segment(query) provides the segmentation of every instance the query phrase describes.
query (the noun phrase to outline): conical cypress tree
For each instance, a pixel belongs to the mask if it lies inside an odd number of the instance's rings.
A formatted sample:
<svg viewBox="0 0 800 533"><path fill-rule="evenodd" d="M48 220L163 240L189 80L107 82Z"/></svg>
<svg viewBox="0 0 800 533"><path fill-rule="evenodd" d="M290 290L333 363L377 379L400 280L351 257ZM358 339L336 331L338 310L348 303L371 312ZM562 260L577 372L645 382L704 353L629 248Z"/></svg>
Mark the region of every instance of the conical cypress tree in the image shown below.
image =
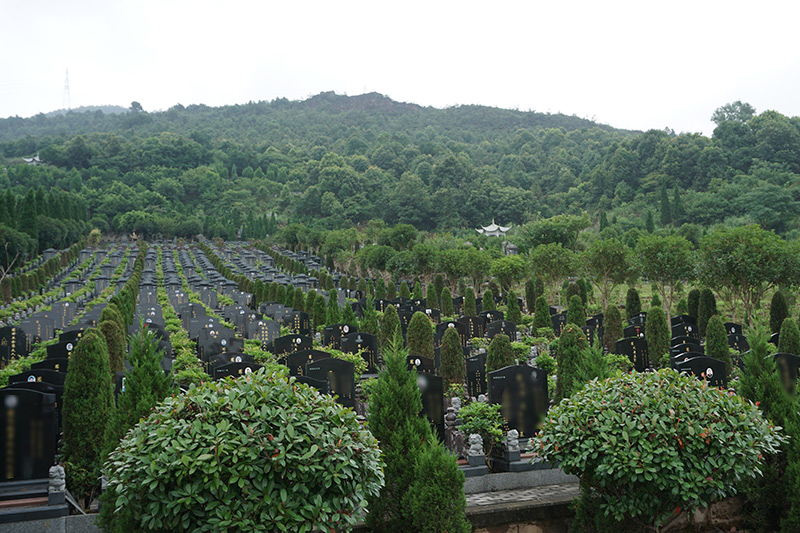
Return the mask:
<svg viewBox="0 0 800 533"><path fill-rule="evenodd" d="M556 382L555 401L559 402L563 399L570 396L581 387L580 378L581 372L580 367L582 354L589 346L585 336L581 330L575 324L567 324L559 337L557 358L558 364L558 378Z"/></svg>
<svg viewBox="0 0 800 533"><path fill-rule="evenodd" d="M437 274L434 279L433 286L434 284L434 294L438 297L441 293L444 286L444 282L442 274ZM431 303L429 301L427 306L431 307Z"/></svg>
<svg viewBox="0 0 800 533"><path fill-rule="evenodd" d="M435 288L434 284L430 283L426 289L426 297L425 299L426 303L426 307L432 309L440 309L440 307L437 293L435 292Z"/></svg>
<svg viewBox="0 0 800 533"><path fill-rule="evenodd" d="M435 443L423 449L416 459L414 468L415 478L406 495L407 505L414 530L426 533L470 533L473 527L465 515L466 501L463 488L464 482L464 474L458 467L455 456L440 443Z"/></svg>
<svg viewBox="0 0 800 533"><path fill-rule="evenodd" d="M689 290L686 303L688 304L688 309L687 314L691 317L697 320L697 309L700 305L700 291L696 289Z"/></svg>
<svg viewBox="0 0 800 533"><path fill-rule="evenodd" d="M431 358L434 357L434 338L433 326L429 317L423 312L418 311L413 314L408 326L406 338L408 351L412 355L419 355Z"/></svg>
<svg viewBox="0 0 800 533"><path fill-rule="evenodd" d="M400 285L399 293L399 297L402 298L407 298L405 299L411 298L411 293L407 283L403 280Z"/></svg>
<svg viewBox="0 0 800 533"><path fill-rule="evenodd" d="M672 210L670 204L666 183L662 182L660 197L661 215L661 225L666 226L672 223Z"/></svg>
<svg viewBox="0 0 800 533"><path fill-rule="evenodd" d="M645 228L646 232L652 234L655 230L654 221L652 212L648 208L646 211L645 224Z"/></svg>
<svg viewBox="0 0 800 533"><path fill-rule="evenodd" d="M328 293L328 299L325 319L325 323L329 325L332 324L340 323L340 310L338 302L338 294L336 289L331 289Z"/></svg>
<svg viewBox="0 0 800 533"><path fill-rule="evenodd" d="M292 307L294 296L295 289L293 285L289 284L286 288L286 292L284 298L283 304L288 307Z"/></svg>
<svg viewBox="0 0 800 533"><path fill-rule="evenodd" d="M361 292L362 294L366 295L368 290L366 281L363 277L358 280L357 286L357 290Z"/></svg>
<svg viewBox="0 0 800 533"><path fill-rule="evenodd" d="M610 305L604 312L603 329L604 327L603 343L609 353L614 353L616 342L621 339L623 335L622 318L618 308L616 305Z"/></svg>
<svg viewBox="0 0 800 533"><path fill-rule="evenodd" d="M505 317L507 321L508 320L518 324L521 322L521 313L518 300L516 294L512 289L506 295L507 304Z"/></svg>
<svg viewBox="0 0 800 533"><path fill-rule="evenodd" d="M539 296L536 300L533 327L534 332L540 328L552 328L553 326L549 306L544 296Z"/></svg>
<svg viewBox="0 0 800 533"><path fill-rule="evenodd" d="M278 303L284 304L285 303L286 293L286 288L284 285L278 284L275 294L275 301Z"/></svg>
<svg viewBox="0 0 800 533"><path fill-rule="evenodd" d="M716 300L712 291L708 287L701 290L698 308L698 314L697 323L699 332L702 337L705 337L707 323L711 316L717 314Z"/></svg>
<svg viewBox="0 0 800 533"><path fill-rule="evenodd" d="M117 406L106 429L104 437L106 455L116 448L125 433L171 392L171 380L164 372L160 364L164 354L163 350L158 350L158 339L144 327L140 327L139 333L129 336L131 348L128 360L131 367L126 371L124 391L117 397Z"/></svg>
<svg viewBox="0 0 800 533"><path fill-rule="evenodd" d="M396 285L394 282L390 282L387 287L386 298L387 299L389 300L393 300L397 298L397 292Z"/></svg>
<svg viewBox="0 0 800 533"><path fill-rule="evenodd" d="M454 311L452 298L451 293L448 287L443 287L439 297L441 304L441 315L449 317L454 315Z"/></svg>
<svg viewBox="0 0 800 533"><path fill-rule="evenodd" d="M668 356L670 347L671 332L670 332L666 315L661 307L651 307L647 313L647 318L645 326L645 336L647 340L648 354L651 363L657 368L661 367L666 360L664 355Z"/></svg>
<svg viewBox="0 0 800 533"><path fill-rule="evenodd" d="M354 328L358 328L358 322L352 307L348 302L342 309L340 319L340 323L347 324Z"/></svg>
<svg viewBox="0 0 800 533"><path fill-rule="evenodd" d="M732 364L726 331L721 318L719 315L713 315L709 320L707 324L706 333L705 352L708 356L725 362L726 366L726 372L729 376L732 369Z"/></svg>
<svg viewBox="0 0 800 533"><path fill-rule="evenodd" d="M294 292L292 306L295 310L302 311L306 311L305 299L305 295L301 289L297 288Z"/></svg>
<svg viewBox="0 0 800 533"><path fill-rule="evenodd" d="M676 310L677 315L687 315L688 313L688 304L686 298L682 298L678 301L677 305Z"/></svg>
<svg viewBox="0 0 800 533"><path fill-rule="evenodd" d="M400 342L402 343L401 325L397 311L394 306L388 306L385 310L381 322L381 334L380 338L382 347L388 346L393 340L396 334L400 336Z"/></svg>
<svg viewBox="0 0 800 533"><path fill-rule="evenodd" d="M532 278L527 280L525 284L524 295L526 309L529 315L534 313L536 298L538 297L535 292L535 282Z"/></svg>
<svg viewBox="0 0 800 533"><path fill-rule="evenodd" d="M375 307L373 299L368 296L359 326L360 331L378 336L380 335L380 330L377 313Z"/></svg>
<svg viewBox="0 0 800 533"><path fill-rule="evenodd" d="M471 287L467 287L464 294L463 315L466 316L473 316L477 314L476 300L474 292Z"/></svg>
<svg viewBox="0 0 800 533"><path fill-rule="evenodd" d="M465 360L459 334L455 328L447 328L442 336L440 350L440 368L442 377L444 382L443 385L446 391L448 387L452 383L460 384L464 383L465 377Z"/></svg>
<svg viewBox="0 0 800 533"><path fill-rule="evenodd" d="M482 310L484 311L495 310L494 294L492 290L487 288L487 289L484 293L482 300Z"/></svg>
<svg viewBox="0 0 800 533"><path fill-rule="evenodd" d="M436 441L428 421L418 415L422 410L421 394L417 386L415 374L408 369L406 363L406 351L401 349L402 341L398 331L397 336L385 341L384 346L385 369L380 372L370 398L368 421L370 430L379 442L385 464L385 483L379 495L368 498L367 504L370 511L367 517L367 525L372 531L407 532L413 518L408 504L407 493L415 481L415 469L411 466L427 447L433 445Z"/></svg>
<svg viewBox="0 0 800 533"><path fill-rule="evenodd" d="M566 301L569 302L574 295L580 295L580 289L577 283L568 283L566 289Z"/></svg>
<svg viewBox="0 0 800 533"><path fill-rule="evenodd" d="M784 320L780 330L778 350L781 353L788 353L796 355L800 355L800 331L797 324L794 319L788 317Z"/></svg>
<svg viewBox="0 0 800 533"><path fill-rule="evenodd" d="M109 364L108 350L102 334L94 327L85 332L72 353L64 384L62 415L63 425L63 457L67 474L67 483L71 490L83 503L88 510L89 504L99 489L100 470L103 458L103 434L110 418L113 406L113 386Z"/></svg>
<svg viewBox="0 0 800 533"><path fill-rule="evenodd" d="M377 300L386 299L386 285L384 280L381 276L377 280L375 287L375 299Z"/></svg>
<svg viewBox="0 0 800 533"><path fill-rule="evenodd" d="M316 290L311 288L306 295L305 310L311 316L313 321L313 317L317 295Z"/></svg>
<svg viewBox="0 0 800 533"><path fill-rule="evenodd" d="M579 327L585 326L586 321L585 312L583 304L580 296L576 294L570 298L567 313L567 323L572 323Z"/></svg>
<svg viewBox="0 0 800 533"><path fill-rule="evenodd" d="M413 299L423 299L423 293L421 285L419 281L416 281L414 285L412 296Z"/></svg>
<svg viewBox="0 0 800 533"><path fill-rule="evenodd" d="M326 304L325 299L322 295L317 295L314 300L313 319L315 328L319 328L326 324L326 312L327 308Z"/></svg>
<svg viewBox="0 0 800 533"><path fill-rule="evenodd" d="M770 328L772 333L776 333L780 331L784 320L789 316L788 307L785 298L780 290L776 290L772 298L770 306Z"/></svg>
<svg viewBox="0 0 800 533"><path fill-rule="evenodd" d="M122 371L126 347L124 334L118 323L111 319L100 321L98 327L104 338L108 349L109 359L109 366L112 376L117 372Z"/></svg>
<svg viewBox="0 0 800 533"><path fill-rule="evenodd" d="M494 337L490 343L487 351L486 368L487 374L492 371L516 364L516 359L515 354L508 336L504 334L499 334Z"/></svg>
<svg viewBox="0 0 800 533"><path fill-rule="evenodd" d="M662 307L662 303L660 297L658 293L654 293L651 299L651 306L653 307L657 307L661 308Z"/></svg>
<svg viewBox="0 0 800 533"><path fill-rule="evenodd" d="M634 288L630 287L626 294L626 298L625 311L628 318L638 315L641 311L641 302L638 291Z"/></svg>

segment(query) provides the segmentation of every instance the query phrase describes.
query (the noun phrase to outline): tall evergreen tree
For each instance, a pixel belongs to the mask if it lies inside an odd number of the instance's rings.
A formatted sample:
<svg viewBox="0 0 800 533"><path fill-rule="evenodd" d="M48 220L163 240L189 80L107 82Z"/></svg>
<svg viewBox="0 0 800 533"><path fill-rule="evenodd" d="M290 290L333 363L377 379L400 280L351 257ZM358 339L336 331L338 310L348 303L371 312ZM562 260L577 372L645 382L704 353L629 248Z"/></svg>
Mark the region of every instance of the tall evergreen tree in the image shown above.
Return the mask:
<svg viewBox="0 0 800 533"><path fill-rule="evenodd" d="M436 274L433 284L434 286L434 292L437 297L440 296L444 287L444 280L442 274ZM433 305L428 301L428 307L431 307ZM438 305L441 305L440 301ZM439 306L435 308L440 308Z"/></svg>
<svg viewBox="0 0 800 533"><path fill-rule="evenodd" d="M386 299L386 285L384 280L382 277L378 277L375 287L375 299L377 300Z"/></svg>
<svg viewBox="0 0 800 533"><path fill-rule="evenodd" d="M380 336L380 330L379 323L374 301L371 297L367 297L366 303L359 326L359 330L363 332L378 336Z"/></svg>
<svg viewBox="0 0 800 533"><path fill-rule="evenodd" d="M773 334L779 332L784 321L789 315L787 303L782 291L779 288L773 295L770 306L770 328Z"/></svg>
<svg viewBox="0 0 800 533"><path fill-rule="evenodd" d="M394 282L390 282L387 286L386 299L391 300L393 300L397 298L397 290L396 285Z"/></svg>
<svg viewBox="0 0 800 533"><path fill-rule="evenodd" d="M465 360L460 338L459 334L455 328L447 328L444 333L441 340L440 355L440 362L441 374L444 382L443 384L445 391L450 384L460 384L464 383L465 377Z"/></svg>
<svg viewBox="0 0 800 533"><path fill-rule="evenodd" d="M570 396L582 386L580 382L582 354L589 346L585 336L578 326L571 324L566 324L559 339L557 356L558 366L558 378L556 382L555 401L558 402Z"/></svg>
<svg viewBox="0 0 800 533"><path fill-rule="evenodd" d="M623 335L622 318L618 308L616 305L609 305L604 312L603 327L604 328L603 343L609 353L614 353L616 342L621 339Z"/></svg>
<svg viewBox="0 0 800 533"><path fill-rule="evenodd" d="M779 340L778 351L781 353L788 353L800 356L800 330L794 319L787 317L783 322L779 335Z"/></svg>
<svg viewBox="0 0 800 533"><path fill-rule="evenodd" d="M698 312L700 296L700 291L695 288L689 291L687 305L688 303L688 315L694 318L697 320L698 316Z"/></svg>
<svg viewBox="0 0 800 533"><path fill-rule="evenodd" d="M123 370L123 365L125 357L125 353L126 347L124 334L118 323L111 319L100 321L98 327L103 336L107 346L109 355L109 368L112 375Z"/></svg>
<svg viewBox="0 0 800 533"><path fill-rule="evenodd" d="M340 308L338 302L338 293L336 289L331 289L328 293L328 301L326 310L325 323L328 325L335 324L340 322Z"/></svg>
<svg viewBox="0 0 800 533"><path fill-rule="evenodd" d="M292 305L291 306L295 309L299 311L306 311L305 299L305 295L302 290L298 287L294 292Z"/></svg>
<svg viewBox="0 0 800 533"><path fill-rule="evenodd" d="M100 471L102 459L104 432L113 408L113 388L107 346L100 331L91 327L81 337L70 357L70 362L65 379L62 401L63 439L63 457L67 474L67 483L73 493L83 502L84 508L88 509L90 502L98 492Z"/></svg>
<svg viewBox="0 0 800 533"><path fill-rule="evenodd" d="M325 298L321 295L317 295L314 299L313 319L315 328L319 328L326 324L326 318L327 308Z"/></svg>
<svg viewBox="0 0 800 533"><path fill-rule="evenodd" d="M599 217L599 230L602 231L608 227L609 225L606 213L605 211L601 211Z"/></svg>
<svg viewBox="0 0 800 533"><path fill-rule="evenodd" d="M443 287L439 297L441 304L441 315L444 316L449 317L454 315L454 310L452 298L449 287Z"/></svg>
<svg viewBox="0 0 800 533"><path fill-rule="evenodd" d="M411 292L406 281L403 281L400 283L399 296L401 298L411 299Z"/></svg>
<svg viewBox="0 0 800 533"><path fill-rule="evenodd" d="M672 208L671 208L667 189L666 182L662 182L660 197L661 221L661 226L669 226L672 222Z"/></svg>
<svg viewBox="0 0 800 533"><path fill-rule="evenodd" d="M426 295L425 299L427 308L434 309L440 309L438 293L435 292L435 287L433 283L427 285L426 291Z"/></svg>
<svg viewBox="0 0 800 533"><path fill-rule="evenodd" d="M718 314L716 304L716 300L711 289L705 288L701 290L699 303L698 306L698 316L697 320L698 330L701 336L705 338L706 332L706 328L708 321L713 315Z"/></svg>
<svg viewBox="0 0 800 533"><path fill-rule="evenodd" d="M477 314L476 299L472 287L467 287L464 293L464 299L463 310L462 314L465 316L473 316Z"/></svg>
<svg viewBox="0 0 800 533"><path fill-rule="evenodd" d="M505 319L518 324L521 322L521 311L519 305L518 299L514 290L509 290L506 296L507 301Z"/></svg>
<svg viewBox="0 0 800 533"><path fill-rule="evenodd" d="M650 308L647 313L647 319L645 325L645 336L647 340L648 354L651 363L657 368L662 367L664 362L666 361L665 356L669 356L671 334L668 323L666 314L662 308L659 306Z"/></svg>
<svg viewBox="0 0 800 533"><path fill-rule="evenodd" d="M348 303L343 306L340 318L340 323L348 324L353 328L358 328L358 321L355 315L352 305Z"/></svg>
<svg viewBox="0 0 800 533"><path fill-rule="evenodd" d="M579 295L574 295L570 298L567 313L567 323L575 324L576 326L581 327L585 325L586 321L584 306Z"/></svg>
<svg viewBox="0 0 800 533"><path fill-rule="evenodd" d="M509 366L517 364L516 357L509 338L506 334L499 334L494 337L490 343L487 351L486 368L487 373Z"/></svg>
<svg viewBox="0 0 800 533"><path fill-rule="evenodd" d="M651 210L647 208L645 219L645 228L646 232L652 234L655 230L653 215Z"/></svg>
<svg viewBox="0 0 800 533"><path fill-rule="evenodd" d="M423 293L421 283L417 280L414 285L414 288L412 294L412 298L415 299L423 299Z"/></svg>
<svg viewBox="0 0 800 533"><path fill-rule="evenodd" d="M686 214L685 209L682 203L678 187L676 186L674 189L672 204L672 220L675 225L678 226L683 222Z"/></svg>
<svg viewBox="0 0 800 533"><path fill-rule="evenodd" d="M535 308L533 327L534 332L541 328L552 328L552 321L549 306L543 294L536 299Z"/></svg>
<svg viewBox="0 0 800 533"><path fill-rule="evenodd" d="M626 297L625 312L628 318L638 315L641 311L641 302L640 297L638 292L634 287L630 287L626 293Z"/></svg>
<svg viewBox="0 0 800 533"><path fill-rule="evenodd" d="M487 288L483 295L482 302L482 311L487 311L496 309L494 298L494 294L492 290Z"/></svg>
<svg viewBox="0 0 800 533"><path fill-rule="evenodd" d="M411 355L419 355L431 358L434 358L434 337L433 326L429 317L421 311L418 311L413 314L407 330L407 346L408 350Z"/></svg>
<svg viewBox="0 0 800 533"><path fill-rule="evenodd" d="M381 322L381 336L380 338L382 349L385 350L395 338L395 334L399 336L400 343L402 343L401 324L396 308L393 306L388 306L385 310Z"/></svg>

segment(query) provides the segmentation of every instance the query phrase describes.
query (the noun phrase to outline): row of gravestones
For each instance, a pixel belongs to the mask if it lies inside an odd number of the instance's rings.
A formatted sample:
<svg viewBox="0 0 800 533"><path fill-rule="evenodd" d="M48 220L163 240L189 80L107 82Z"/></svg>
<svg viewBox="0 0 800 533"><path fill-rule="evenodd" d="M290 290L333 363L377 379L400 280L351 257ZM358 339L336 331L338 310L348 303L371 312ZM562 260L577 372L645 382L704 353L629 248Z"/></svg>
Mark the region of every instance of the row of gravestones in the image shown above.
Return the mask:
<svg viewBox="0 0 800 533"><path fill-rule="evenodd" d="M61 433L61 408L66 374L71 354L86 329L97 325L104 303L83 314L76 325L63 328L58 335L58 342L46 346L46 359L32 364L30 370L9 377L9 386L0 390L0 474L0 480L11 481L48 478L50 467L54 464L57 444ZM71 322L76 312L76 305L65 303L53 305L49 315L36 317L34 334L37 339L45 340L46 336L59 329L55 324L65 324ZM16 340L27 335L22 328L10 333Z"/></svg>

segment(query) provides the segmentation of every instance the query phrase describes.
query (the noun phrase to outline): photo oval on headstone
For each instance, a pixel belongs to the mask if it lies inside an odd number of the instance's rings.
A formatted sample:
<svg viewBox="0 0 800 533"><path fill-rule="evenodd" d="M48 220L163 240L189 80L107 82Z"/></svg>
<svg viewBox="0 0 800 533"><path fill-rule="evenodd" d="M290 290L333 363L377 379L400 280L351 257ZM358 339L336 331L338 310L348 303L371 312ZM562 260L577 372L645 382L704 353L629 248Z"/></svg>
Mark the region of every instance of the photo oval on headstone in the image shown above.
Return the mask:
<svg viewBox="0 0 800 533"><path fill-rule="evenodd" d="M708 379L712 379L714 375L714 373L713 371L710 367L706 369L706 376Z"/></svg>

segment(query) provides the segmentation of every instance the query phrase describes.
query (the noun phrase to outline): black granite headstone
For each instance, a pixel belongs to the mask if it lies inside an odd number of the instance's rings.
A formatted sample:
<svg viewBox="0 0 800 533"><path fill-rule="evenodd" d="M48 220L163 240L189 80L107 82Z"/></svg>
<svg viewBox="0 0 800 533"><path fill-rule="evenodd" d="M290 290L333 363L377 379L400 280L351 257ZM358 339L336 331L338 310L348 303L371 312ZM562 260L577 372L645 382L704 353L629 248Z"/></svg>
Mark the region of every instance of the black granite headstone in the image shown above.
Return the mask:
<svg viewBox="0 0 800 533"><path fill-rule="evenodd" d="M466 359L466 370L467 394L473 398L478 398L479 395L487 393L486 370L486 353L482 353Z"/></svg>
<svg viewBox="0 0 800 533"><path fill-rule="evenodd" d="M310 378L328 381L330 393L338 396L337 402L346 407L355 408L355 392L354 363L336 358L329 357L329 358L317 360L307 364L305 375Z"/></svg>
<svg viewBox="0 0 800 533"><path fill-rule="evenodd" d="M3 481L14 481L38 479L47 479L49 475L49 468L55 464L56 438L56 395L54 394L19 388L9 387L0 390L0 426L3 430L0 440L0 471Z"/></svg>
<svg viewBox="0 0 800 533"><path fill-rule="evenodd" d="M363 349L362 356L367 363L367 369L364 374L373 374L377 373L378 367L378 338L374 335L361 332L354 332L343 336L341 339L341 351L348 353L356 353Z"/></svg>
<svg viewBox="0 0 800 533"><path fill-rule="evenodd" d="M273 342L269 350L276 355L281 355L303 350L310 350L313 346L313 341L310 337L293 334L277 337Z"/></svg>
<svg viewBox="0 0 800 533"><path fill-rule="evenodd" d="M520 434L520 438L528 438L534 435L541 421L546 414L549 406L547 383L547 374L544 370L524 365L513 365L488 373L488 392L490 404L500 404L502 408L502 414L508 425L503 430L516 429Z"/></svg>
<svg viewBox="0 0 800 533"><path fill-rule="evenodd" d="M647 345L647 341L643 338L635 337L627 337L616 342L615 347L615 353L628 356L632 363L636 371L641 372L645 371L649 365Z"/></svg>
<svg viewBox="0 0 800 533"><path fill-rule="evenodd" d="M426 416L436 430L440 441L444 441L445 437L444 424L444 398L443 381L441 377L432 374L419 372L417 375L417 384L422 394L422 400L423 408L420 414Z"/></svg>
<svg viewBox="0 0 800 533"><path fill-rule="evenodd" d="M409 369L414 371L435 374L436 372L434 359L422 356L414 355L410 355L406 357L407 364Z"/></svg>
<svg viewBox="0 0 800 533"><path fill-rule="evenodd" d="M677 364L677 370L683 373L688 373L692 374L700 379L705 379L710 386L727 388L727 378L725 362L715 358L703 356L692 358Z"/></svg>

